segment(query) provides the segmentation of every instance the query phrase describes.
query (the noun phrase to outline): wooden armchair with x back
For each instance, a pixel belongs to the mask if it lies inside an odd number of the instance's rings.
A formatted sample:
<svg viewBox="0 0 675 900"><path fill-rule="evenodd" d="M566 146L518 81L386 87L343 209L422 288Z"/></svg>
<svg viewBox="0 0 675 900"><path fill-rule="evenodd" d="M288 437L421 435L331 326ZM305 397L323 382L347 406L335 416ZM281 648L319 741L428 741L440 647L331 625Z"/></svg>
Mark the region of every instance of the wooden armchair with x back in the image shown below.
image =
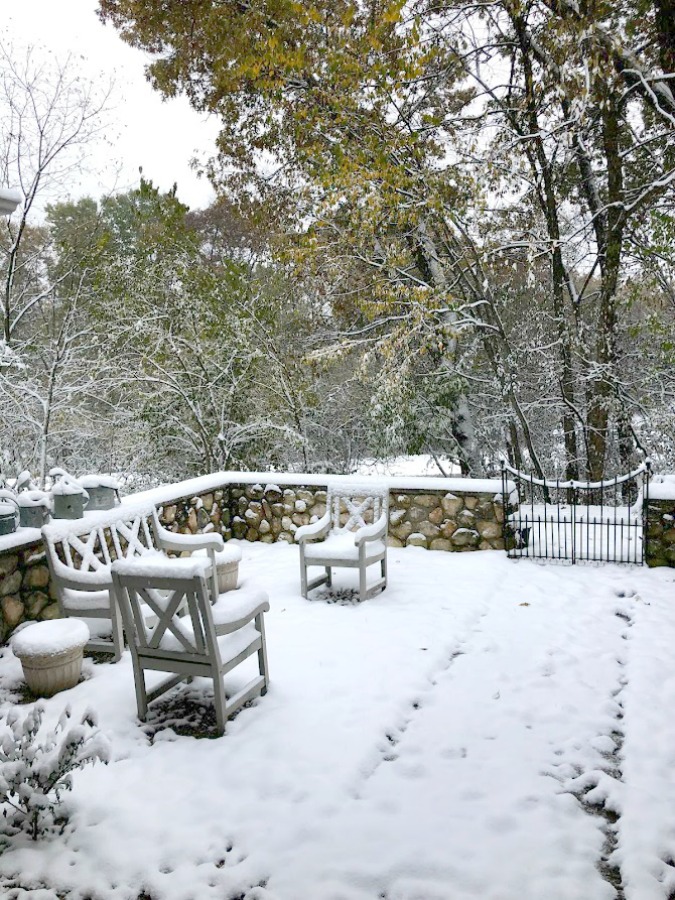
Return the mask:
<svg viewBox="0 0 675 900"><path fill-rule="evenodd" d="M373 481L335 482L328 485L326 514L316 522L298 529L295 536L300 548L301 586L302 596L306 598L309 591L323 584L332 585L332 568L337 567L359 568L359 599L364 600L385 589L387 584L386 544L388 527L388 485L374 478ZM379 579L369 586L367 582L367 569L378 562L381 570ZM308 569L312 566L325 568L323 574L308 581Z"/></svg>
<svg viewBox="0 0 675 900"><path fill-rule="evenodd" d="M156 553L140 557L116 560L111 566L114 593L121 612L132 658L139 719L145 720L149 703L182 681L198 675L212 679L218 734L224 733L227 719L245 703L267 691L268 675L263 613L270 609L266 594L261 591L229 592L216 599L212 589L212 564L209 559L196 557L172 559ZM227 696L223 679L225 675L254 653L258 655L258 674ZM147 670L172 673L149 691L146 685L145 674ZM150 620L146 613L148 609L154 614Z"/></svg>

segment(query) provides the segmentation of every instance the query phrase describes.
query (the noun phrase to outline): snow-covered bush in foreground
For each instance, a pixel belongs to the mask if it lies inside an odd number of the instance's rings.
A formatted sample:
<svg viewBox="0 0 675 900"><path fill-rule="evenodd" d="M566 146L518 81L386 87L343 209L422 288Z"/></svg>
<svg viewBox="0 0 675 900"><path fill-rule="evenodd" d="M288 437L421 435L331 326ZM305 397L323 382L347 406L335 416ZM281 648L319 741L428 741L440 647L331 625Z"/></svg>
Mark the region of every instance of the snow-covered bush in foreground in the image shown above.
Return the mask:
<svg viewBox="0 0 675 900"><path fill-rule="evenodd" d="M72 788L72 772L98 760L107 764L109 757L109 742L96 728L96 716L91 710L86 710L79 724L71 725L71 709L66 707L53 730L46 732L43 739L39 742L38 737L44 714L44 705L38 704L22 718L16 706L8 712L0 737L0 802L3 806L0 833L11 836L21 831L27 832L34 841L58 827L62 830L67 821L67 816L61 808L62 794Z"/></svg>

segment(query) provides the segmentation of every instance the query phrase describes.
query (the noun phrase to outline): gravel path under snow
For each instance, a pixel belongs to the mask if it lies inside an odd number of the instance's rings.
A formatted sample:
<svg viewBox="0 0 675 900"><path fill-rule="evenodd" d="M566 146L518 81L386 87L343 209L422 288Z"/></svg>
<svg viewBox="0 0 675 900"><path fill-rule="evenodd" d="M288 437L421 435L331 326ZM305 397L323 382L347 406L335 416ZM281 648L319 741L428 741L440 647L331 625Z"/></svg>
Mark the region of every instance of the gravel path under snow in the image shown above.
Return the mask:
<svg viewBox="0 0 675 900"><path fill-rule="evenodd" d="M272 608L266 619L272 688L228 725L227 735L218 741L179 736L155 716L146 730L137 723L129 656L116 665L85 664L86 681L46 703L54 720L68 701L76 713L90 705L98 710L101 730L111 739L114 761L76 774L71 824L64 835L38 844L18 843L0 858L1 883L50 891L12 890L7 896L45 900L65 891L78 900L135 900L142 891L156 900L431 900L664 900L675 888L675 572L612 566L547 566L509 561L500 553L448 554L411 549L389 551L390 588L361 606L300 599L297 547L242 544L242 573L269 590ZM7 648L0 660L0 696L7 697L20 679L20 665ZM341 572L336 587L350 585L354 573Z"/></svg>

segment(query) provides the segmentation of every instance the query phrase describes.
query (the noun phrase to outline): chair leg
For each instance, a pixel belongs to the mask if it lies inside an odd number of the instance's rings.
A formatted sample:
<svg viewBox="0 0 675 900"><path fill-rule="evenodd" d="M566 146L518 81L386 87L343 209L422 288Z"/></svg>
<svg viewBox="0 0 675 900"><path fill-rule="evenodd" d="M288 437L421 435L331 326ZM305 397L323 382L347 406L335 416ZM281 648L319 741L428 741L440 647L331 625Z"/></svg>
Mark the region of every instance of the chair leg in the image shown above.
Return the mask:
<svg viewBox="0 0 675 900"><path fill-rule="evenodd" d="M381 572L384 584L382 590L386 589L387 585L387 561L385 556L381 561Z"/></svg>
<svg viewBox="0 0 675 900"><path fill-rule="evenodd" d="M301 594L303 598L307 599L308 593L308 589L307 566L302 546L301 545L300 554L301 582Z"/></svg>
<svg viewBox="0 0 675 900"><path fill-rule="evenodd" d="M136 653L132 651L132 663L134 675L135 690L136 694L138 717L141 721L146 721L148 706L144 671L138 660Z"/></svg>
<svg viewBox="0 0 675 900"><path fill-rule="evenodd" d="M223 678L222 674L217 668L213 672L214 702L216 717L217 731L219 735L224 735L226 730L227 710L227 706Z"/></svg>
<svg viewBox="0 0 675 900"><path fill-rule="evenodd" d="M362 564L359 568L359 595L361 603L367 599L367 591L366 566Z"/></svg>
<svg viewBox="0 0 675 900"><path fill-rule="evenodd" d="M332 568L327 566L326 568L325 566L326 578L326 583L329 588L332 587Z"/></svg>
<svg viewBox="0 0 675 900"><path fill-rule="evenodd" d="M257 653L258 657L259 673L264 679L264 685L261 691L261 695L266 694L269 682L268 669L268 665L266 649L265 629L264 622L263 613L259 613L255 620L255 627L261 636L261 646Z"/></svg>

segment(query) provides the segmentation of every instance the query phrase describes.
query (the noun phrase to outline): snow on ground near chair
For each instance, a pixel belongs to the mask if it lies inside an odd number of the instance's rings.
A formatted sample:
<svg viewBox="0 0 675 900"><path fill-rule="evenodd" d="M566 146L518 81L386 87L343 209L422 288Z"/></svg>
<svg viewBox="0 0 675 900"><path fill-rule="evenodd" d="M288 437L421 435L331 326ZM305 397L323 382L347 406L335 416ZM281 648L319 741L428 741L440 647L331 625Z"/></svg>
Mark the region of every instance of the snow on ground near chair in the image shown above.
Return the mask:
<svg viewBox="0 0 675 900"><path fill-rule="evenodd" d="M559 566L509 561L500 553L446 554L414 549L390 550L390 584L386 591L361 605L301 599L297 547L243 543L242 575L269 591L271 608L266 617L271 680L270 692L232 721L224 738L211 740L180 736L154 718L154 744L136 720L129 653L116 666L85 663L86 681L46 703L51 720L70 702L76 715L89 705L98 710L101 729L112 740L112 763L75 773L71 821L63 836L37 844L25 841L0 856L2 883L50 889L40 900L70 891L73 898L183 900L190 898L285 900L611 900L619 866L626 900L657 900L675 889L675 728L670 711L675 703L675 571L617 567ZM22 677L19 662L6 649L0 662L0 696L6 696ZM354 572L336 572L334 591L354 586Z"/></svg>

